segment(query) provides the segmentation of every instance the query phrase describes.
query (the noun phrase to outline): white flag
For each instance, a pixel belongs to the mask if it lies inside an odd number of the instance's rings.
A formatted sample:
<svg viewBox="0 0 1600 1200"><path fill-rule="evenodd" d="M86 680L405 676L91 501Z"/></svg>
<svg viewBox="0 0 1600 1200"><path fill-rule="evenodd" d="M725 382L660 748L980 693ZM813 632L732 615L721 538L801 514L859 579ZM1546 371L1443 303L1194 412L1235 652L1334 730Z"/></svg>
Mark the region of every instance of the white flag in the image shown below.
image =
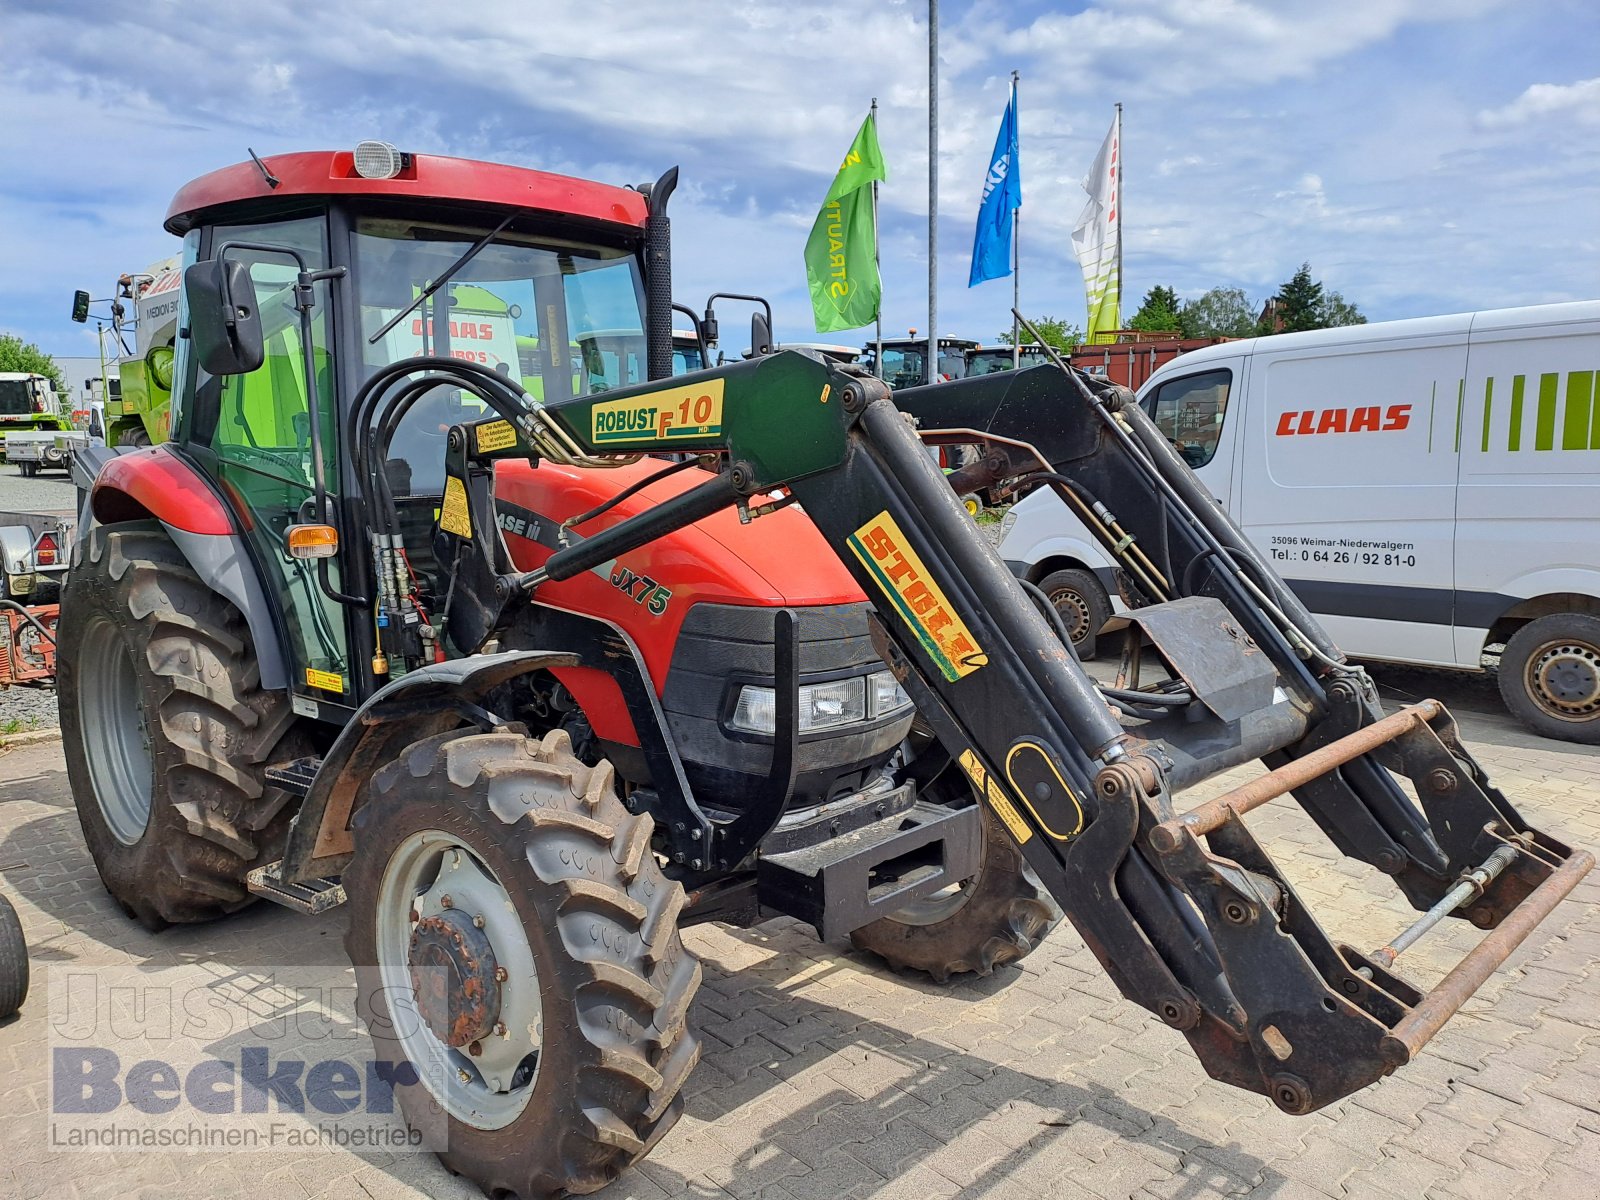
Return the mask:
<svg viewBox="0 0 1600 1200"><path fill-rule="evenodd" d="M1072 236L1075 251L1085 276L1087 307L1086 341L1092 342L1097 332L1120 328L1120 108L1091 170L1082 185L1089 196Z"/></svg>

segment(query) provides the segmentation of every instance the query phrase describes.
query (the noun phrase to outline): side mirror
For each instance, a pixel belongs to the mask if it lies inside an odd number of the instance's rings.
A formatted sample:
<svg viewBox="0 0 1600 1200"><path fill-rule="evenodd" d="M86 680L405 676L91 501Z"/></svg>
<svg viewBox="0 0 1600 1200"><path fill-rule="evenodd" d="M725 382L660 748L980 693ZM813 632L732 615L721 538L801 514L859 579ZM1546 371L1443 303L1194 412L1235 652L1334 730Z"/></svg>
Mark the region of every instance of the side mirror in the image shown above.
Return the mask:
<svg viewBox="0 0 1600 1200"><path fill-rule="evenodd" d="M193 264L183 273L190 334L200 368L213 376L241 375L258 369L264 361L264 340L254 288L247 266L238 260L215 259Z"/></svg>
<svg viewBox="0 0 1600 1200"><path fill-rule="evenodd" d="M773 351L771 330L764 314L759 312L752 315L751 324L751 358L770 355Z"/></svg>
<svg viewBox="0 0 1600 1200"><path fill-rule="evenodd" d="M71 318L74 323L86 323L88 317L91 300L89 293L81 289L74 292Z"/></svg>

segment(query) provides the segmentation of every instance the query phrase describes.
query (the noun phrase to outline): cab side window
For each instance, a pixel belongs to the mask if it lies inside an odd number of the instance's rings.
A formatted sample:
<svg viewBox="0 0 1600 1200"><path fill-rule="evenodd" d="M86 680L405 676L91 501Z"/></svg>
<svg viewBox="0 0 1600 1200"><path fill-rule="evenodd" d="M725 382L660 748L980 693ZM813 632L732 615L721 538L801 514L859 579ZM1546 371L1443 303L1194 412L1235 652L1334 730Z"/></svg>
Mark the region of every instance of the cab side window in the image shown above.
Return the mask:
<svg viewBox="0 0 1600 1200"><path fill-rule="evenodd" d="M1190 467L1199 468L1209 463L1216 453L1226 413L1231 383L1231 370L1221 369L1175 379L1161 385L1156 391L1151 412L1156 425L1182 455Z"/></svg>

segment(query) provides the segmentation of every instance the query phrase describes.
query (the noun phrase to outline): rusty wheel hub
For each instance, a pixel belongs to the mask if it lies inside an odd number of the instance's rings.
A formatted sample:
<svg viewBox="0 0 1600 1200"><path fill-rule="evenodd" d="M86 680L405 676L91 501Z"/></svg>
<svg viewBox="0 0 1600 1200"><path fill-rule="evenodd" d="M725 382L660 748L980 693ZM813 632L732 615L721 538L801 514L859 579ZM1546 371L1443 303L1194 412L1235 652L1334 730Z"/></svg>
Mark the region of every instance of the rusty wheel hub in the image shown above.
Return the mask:
<svg viewBox="0 0 1600 1200"><path fill-rule="evenodd" d="M454 909L421 919L414 928L409 942L408 967L420 1014L436 1038L454 1048L463 1048L491 1033L500 1015L500 986L495 977L498 965L489 939L464 913Z"/></svg>
<svg viewBox="0 0 1600 1200"><path fill-rule="evenodd" d="M1557 642L1544 646L1533 656L1529 668L1530 691L1541 706L1553 715L1569 719L1587 719L1600 710L1600 651L1580 642Z"/></svg>

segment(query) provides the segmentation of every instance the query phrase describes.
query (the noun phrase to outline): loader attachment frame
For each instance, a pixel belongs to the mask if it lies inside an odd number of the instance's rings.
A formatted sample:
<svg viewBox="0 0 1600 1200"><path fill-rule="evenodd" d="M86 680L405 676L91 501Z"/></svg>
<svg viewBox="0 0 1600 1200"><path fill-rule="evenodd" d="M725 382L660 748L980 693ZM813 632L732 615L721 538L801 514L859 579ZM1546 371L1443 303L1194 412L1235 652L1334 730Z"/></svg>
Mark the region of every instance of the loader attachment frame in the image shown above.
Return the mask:
<svg viewBox="0 0 1600 1200"><path fill-rule="evenodd" d="M1127 393L1048 365L891 395L866 373L783 353L672 380L543 406L491 382L480 391L501 416L452 431L447 472L467 502L441 520L441 562L466 552L496 600L461 600L460 620L490 637L515 608L514 597L604 563L731 503L750 517L798 501L874 603L879 650L983 802L990 806L1123 994L1183 1033L1212 1077L1267 1095L1286 1112L1307 1113L1369 1084L1409 1059L1592 865L1592 859L1530 828L1462 746L1448 712L1432 701L1386 718L1374 690L1254 550ZM1082 512L1124 574L1133 678L1124 688L1101 688L969 518L921 440L974 440L988 442L988 460L967 472L1001 478L1034 473ZM1449 914L1494 931L1427 996L1390 969L1407 936L1373 955L1332 942L1243 823L1249 811L1290 792L1340 850L1388 874L1429 926ZM605 455L723 449L730 459L725 474L646 513L585 534L527 574L512 571L491 518L494 458L545 456L602 466ZM1254 758L1271 768L1260 780L1185 813L1181 791ZM1136 671L1146 646L1160 656L1172 679L1159 688L1139 688Z"/></svg>

